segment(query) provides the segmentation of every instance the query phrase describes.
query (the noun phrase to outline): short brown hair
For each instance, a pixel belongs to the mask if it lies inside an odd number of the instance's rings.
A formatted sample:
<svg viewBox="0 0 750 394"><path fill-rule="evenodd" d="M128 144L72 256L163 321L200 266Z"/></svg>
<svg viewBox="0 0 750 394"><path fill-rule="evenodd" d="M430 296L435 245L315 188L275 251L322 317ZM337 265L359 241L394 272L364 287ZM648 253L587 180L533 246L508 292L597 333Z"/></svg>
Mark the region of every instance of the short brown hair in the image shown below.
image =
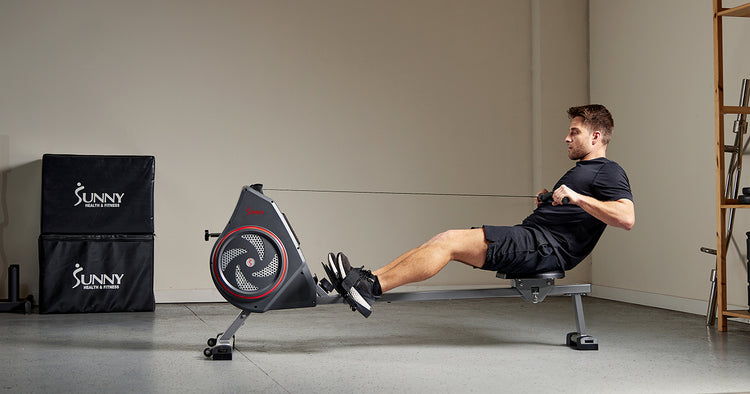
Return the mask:
<svg viewBox="0 0 750 394"><path fill-rule="evenodd" d="M602 135L602 143L606 145L611 139L614 126L612 115L605 106L598 104L592 104L588 105L578 106L569 108L567 112L569 119L573 119L579 116L584 118L583 124L588 127L591 131L600 131Z"/></svg>

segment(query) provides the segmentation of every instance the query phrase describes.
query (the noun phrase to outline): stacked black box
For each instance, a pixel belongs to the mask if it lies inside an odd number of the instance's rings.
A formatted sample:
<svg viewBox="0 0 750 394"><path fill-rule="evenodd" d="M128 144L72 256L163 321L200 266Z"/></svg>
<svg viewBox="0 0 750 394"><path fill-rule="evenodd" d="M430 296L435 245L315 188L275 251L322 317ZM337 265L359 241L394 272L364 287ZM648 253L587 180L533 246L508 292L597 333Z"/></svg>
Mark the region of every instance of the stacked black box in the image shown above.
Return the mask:
<svg viewBox="0 0 750 394"><path fill-rule="evenodd" d="M153 289L154 229L154 201L153 197L155 161L153 156L95 156L46 154L42 159L42 205L41 234L39 240L40 274L40 313L49 313L139 311L153 311L155 306Z"/></svg>

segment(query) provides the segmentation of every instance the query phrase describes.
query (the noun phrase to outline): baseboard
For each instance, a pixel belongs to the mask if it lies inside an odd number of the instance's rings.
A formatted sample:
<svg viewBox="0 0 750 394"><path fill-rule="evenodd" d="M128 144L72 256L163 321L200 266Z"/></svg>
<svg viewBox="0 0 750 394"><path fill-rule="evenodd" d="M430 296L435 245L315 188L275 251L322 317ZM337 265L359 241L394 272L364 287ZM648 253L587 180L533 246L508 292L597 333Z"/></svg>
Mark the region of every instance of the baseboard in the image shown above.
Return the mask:
<svg viewBox="0 0 750 394"><path fill-rule="evenodd" d="M660 294L637 291L596 285L592 285L592 292L590 295L593 297L641 305L706 316L708 305L708 301L690 299ZM744 309L743 306L730 305L728 309ZM732 319L735 320L750 323L747 319Z"/></svg>

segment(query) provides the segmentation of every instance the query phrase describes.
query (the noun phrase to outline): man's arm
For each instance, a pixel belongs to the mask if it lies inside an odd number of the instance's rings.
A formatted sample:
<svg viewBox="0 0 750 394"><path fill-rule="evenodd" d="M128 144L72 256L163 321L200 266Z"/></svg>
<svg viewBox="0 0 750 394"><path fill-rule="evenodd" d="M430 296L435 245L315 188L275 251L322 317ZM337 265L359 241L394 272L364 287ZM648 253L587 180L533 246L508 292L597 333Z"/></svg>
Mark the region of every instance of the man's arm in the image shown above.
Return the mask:
<svg viewBox="0 0 750 394"><path fill-rule="evenodd" d="M622 199L614 201L601 201L592 197L581 195L564 185L562 185L553 193L553 205L561 205L563 197L569 197L569 204L573 204L578 206L588 213L606 224L627 230L629 230L634 226L635 220L634 205L632 201L627 199Z"/></svg>

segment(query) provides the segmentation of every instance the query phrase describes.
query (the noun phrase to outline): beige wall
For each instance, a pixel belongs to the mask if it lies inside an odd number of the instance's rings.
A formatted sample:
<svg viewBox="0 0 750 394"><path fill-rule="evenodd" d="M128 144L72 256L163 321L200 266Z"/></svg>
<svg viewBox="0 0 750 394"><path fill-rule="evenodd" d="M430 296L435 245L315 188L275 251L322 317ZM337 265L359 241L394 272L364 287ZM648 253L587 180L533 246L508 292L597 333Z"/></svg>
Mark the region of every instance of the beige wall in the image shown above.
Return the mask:
<svg viewBox="0 0 750 394"><path fill-rule="evenodd" d="M704 314L709 290L709 272L715 262L711 256L699 252L700 246L715 247L715 191L712 20L712 2L700 0L637 1L592 0L590 4L591 66L591 99L608 103L614 113L616 128L610 152L627 169L635 195L637 210L636 227L629 233L608 231L593 255L594 264L592 273L595 295ZM750 53L746 50L750 23L746 20L727 20L725 31L725 88L727 105L737 105L740 78L749 78ZM747 305L745 257L745 232L750 230L749 212L739 212L734 241L728 260L729 304Z"/></svg>
<svg viewBox="0 0 750 394"><path fill-rule="evenodd" d="M36 238L39 233L40 157L45 153L104 154L140 154L157 156L155 285L158 302L218 300L207 269L211 244L202 240L203 229L221 230L228 219L243 184L264 183L267 188L338 189L449 193L534 194L538 185L549 186L571 163L565 159L561 141L568 123L563 109L587 99L586 1L443 1L421 0L375 2L325 1L61 1L0 1L0 141L6 146L2 160L4 218L0 248L3 264L21 264L22 291L38 294ZM327 194L268 191L290 218L312 270L320 274L319 263L329 250L345 250L355 263L377 267L446 228L518 223L533 206L527 199ZM455 265L429 282L434 285L495 284L493 275ZM589 278L588 267L573 272L573 278ZM534 153L533 142L545 145Z"/></svg>
<svg viewBox="0 0 750 394"><path fill-rule="evenodd" d="M202 229L222 229L244 184L263 182L269 187L467 193L530 194L551 185L571 164L561 152L566 106L590 101L605 103L614 113L617 131L608 155L627 169L637 202L637 224L632 232L608 229L589 263L570 273L571 279L593 279L595 295L700 313L704 310L712 258L697 249L715 244L711 20L711 3L700 0L586 1L357 2L328 0L316 2L102 1L0 1L0 134L0 269L0 291L5 291L7 264L21 264L22 292L37 292L36 241L39 231L40 158L43 153L146 154L157 156L156 211L156 293L159 301L217 299L207 271L207 258L211 245L202 241ZM532 206L522 199L310 194L268 191L291 219L313 271L328 250L346 250L357 263L377 266L445 228L520 221ZM729 21L726 25L726 102L734 105L750 60L742 38L748 36L748 23ZM740 212L729 264L729 303L746 305L744 233L750 226L750 217ZM495 283L491 275L455 265L427 284L456 285Z"/></svg>

